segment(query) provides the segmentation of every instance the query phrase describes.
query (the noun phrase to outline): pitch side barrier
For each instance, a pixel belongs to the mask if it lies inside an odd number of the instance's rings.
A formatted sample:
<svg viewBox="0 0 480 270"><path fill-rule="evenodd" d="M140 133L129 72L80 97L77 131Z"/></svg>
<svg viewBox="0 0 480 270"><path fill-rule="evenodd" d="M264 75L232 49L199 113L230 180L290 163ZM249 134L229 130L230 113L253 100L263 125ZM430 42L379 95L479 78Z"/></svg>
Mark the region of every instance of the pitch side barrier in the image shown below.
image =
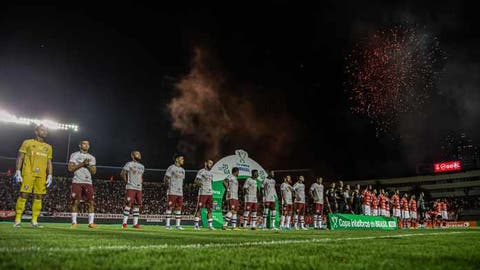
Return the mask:
<svg viewBox="0 0 480 270"><path fill-rule="evenodd" d="M46 212L42 212L39 218L41 222L69 223L71 222L71 213L67 212L60 212L54 213L50 215ZM123 214L115 214L95 213L95 219L96 223L101 224L121 224L123 220ZM161 215L141 214L139 218L140 224L149 225L165 225L165 215ZM13 221L15 215L15 211L0 211L0 221ZM194 219L194 215L182 215L182 224L187 225L193 225ZM77 219L81 225L83 223L87 224L88 218L88 213L78 213ZM22 220L29 222L31 219L31 211L26 211L22 217ZM130 219L132 218L131 214L129 218Z"/></svg>

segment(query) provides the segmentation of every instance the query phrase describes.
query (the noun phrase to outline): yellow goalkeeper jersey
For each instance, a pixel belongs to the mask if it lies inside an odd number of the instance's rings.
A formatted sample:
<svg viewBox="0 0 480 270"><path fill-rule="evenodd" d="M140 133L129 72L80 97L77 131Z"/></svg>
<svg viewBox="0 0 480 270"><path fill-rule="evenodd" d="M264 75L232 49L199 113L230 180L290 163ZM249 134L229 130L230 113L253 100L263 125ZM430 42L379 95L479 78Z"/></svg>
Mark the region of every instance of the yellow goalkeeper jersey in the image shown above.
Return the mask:
<svg viewBox="0 0 480 270"><path fill-rule="evenodd" d="M24 153L25 157L23 163L22 171L22 175L32 176L37 177L46 177L47 171L47 164L49 159L52 159L52 146L47 143L39 141L35 139L28 139L23 142L18 152Z"/></svg>

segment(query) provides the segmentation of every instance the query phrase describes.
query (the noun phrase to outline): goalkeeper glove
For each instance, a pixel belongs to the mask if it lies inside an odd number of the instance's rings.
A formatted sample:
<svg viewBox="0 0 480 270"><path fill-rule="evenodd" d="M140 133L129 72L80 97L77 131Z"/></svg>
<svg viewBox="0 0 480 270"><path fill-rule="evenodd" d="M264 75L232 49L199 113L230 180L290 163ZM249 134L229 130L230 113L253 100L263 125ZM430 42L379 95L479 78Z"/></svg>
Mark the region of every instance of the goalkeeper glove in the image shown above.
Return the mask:
<svg viewBox="0 0 480 270"><path fill-rule="evenodd" d="M48 175L47 178L46 183L46 187L49 188L51 186L52 182L52 175Z"/></svg>
<svg viewBox="0 0 480 270"><path fill-rule="evenodd" d="M13 178L14 182L17 183L21 183L23 180L21 175L21 171L19 170L17 170Z"/></svg>

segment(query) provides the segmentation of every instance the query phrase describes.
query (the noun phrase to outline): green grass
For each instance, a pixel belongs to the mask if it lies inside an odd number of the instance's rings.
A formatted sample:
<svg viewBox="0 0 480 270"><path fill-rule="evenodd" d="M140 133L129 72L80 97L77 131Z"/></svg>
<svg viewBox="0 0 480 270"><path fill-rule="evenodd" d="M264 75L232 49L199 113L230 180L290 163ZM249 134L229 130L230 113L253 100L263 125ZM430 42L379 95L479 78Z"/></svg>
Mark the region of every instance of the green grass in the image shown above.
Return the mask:
<svg viewBox="0 0 480 270"><path fill-rule="evenodd" d="M34 229L25 224L23 228L15 229L11 227L11 223L0 223L0 269L116 269L123 268L148 269L319 269L480 269L480 230L472 229L401 230L393 231L284 231L277 233L270 231L194 231L190 227L183 231L167 231L161 226L146 226L140 230L122 230L119 225L101 225L96 229L89 229L83 224L73 231L68 224L44 224L44 229Z"/></svg>

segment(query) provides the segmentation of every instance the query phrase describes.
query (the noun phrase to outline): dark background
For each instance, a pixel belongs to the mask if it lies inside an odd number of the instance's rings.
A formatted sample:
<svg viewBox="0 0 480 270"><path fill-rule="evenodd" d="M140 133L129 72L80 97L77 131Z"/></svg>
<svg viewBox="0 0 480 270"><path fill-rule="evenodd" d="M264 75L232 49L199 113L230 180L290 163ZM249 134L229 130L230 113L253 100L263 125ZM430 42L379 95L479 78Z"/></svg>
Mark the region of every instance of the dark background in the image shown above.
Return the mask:
<svg viewBox="0 0 480 270"><path fill-rule="evenodd" d="M163 4L157 6L121 5L98 6L26 5L5 6L0 14L0 108L20 116L36 118L52 118L60 122L79 124L80 131L72 134L72 146L75 151L78 139L87 138L91 141L91 151L97 158L98 164L120 166L127 160L132 149L141 149L146 167L166 169L182 138L182 133L172 127L167 105L177 94L175 84L189 72L196 47L207 49L218 69L227 78L230 85L248 85L255 98L253 102L260 115L265 110L287 114L291 122L292 143L285 145L283 155L266 157L264 149L242 144L248 137L237 143L233 141L221 149L220 155L233 154L234 149L243 148L261 164L273 169L312 168L317 174L349 180L413 175L419 164L444 160L441 145L445 134L464 132L476 143L480 135L478 125L480 64L478 14L474 7L458 1L443 2L429 1L394 2L326 1L316 4L301 4L296 1L274 1L263 3L177 5ZM372 33L402 23L420 25L439 39L441 48L447 56L442 77L437 81L423 114L403 116L390 132L378 135L370 120L351 114L344 84L344 59L356 42ZM21 141L33 134L32 128L0 124L0 156L15 156ZM48 140L54 145L54 161L65 161L67 133L63 131L51 131ZM187 158L186 168L194 169L202 166L202 153ZM278 124L271 120L271 130L278 128Z"/></svg>

